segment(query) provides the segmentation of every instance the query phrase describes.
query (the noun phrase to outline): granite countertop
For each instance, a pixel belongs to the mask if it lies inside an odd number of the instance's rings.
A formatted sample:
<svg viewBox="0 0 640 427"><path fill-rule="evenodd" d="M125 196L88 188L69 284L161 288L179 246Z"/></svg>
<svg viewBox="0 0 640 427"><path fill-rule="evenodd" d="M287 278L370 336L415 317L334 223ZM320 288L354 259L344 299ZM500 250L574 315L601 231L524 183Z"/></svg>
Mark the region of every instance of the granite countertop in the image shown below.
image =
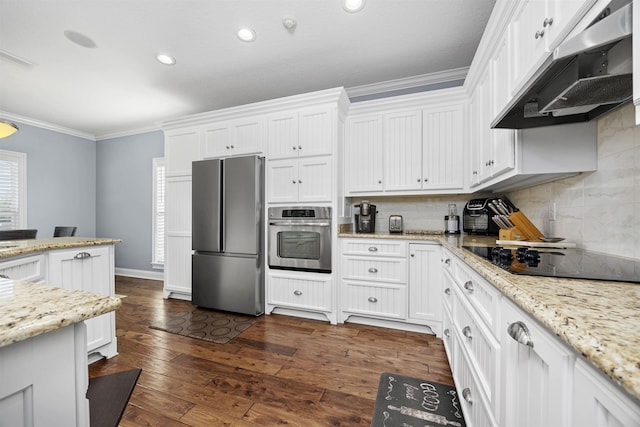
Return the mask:
<svg viewBox="0 0 640 427"><path fill-rule="evenodd" d="M40 252L50 250L89 246L113 244L121 242L121 239L86 237L57 237L55 238L17 240L10 240L0 241L0 259Z"/></svg>
<svg viewBox="0 0 640 427"><path fill-rule="evenodd" d="M636 399L640 399L640 315L640 285L631 283L575 279L566 279L535 276L515 275L468 251L461 246L494 246L496 237L464 235L446 235L426 232L422 234L357 234L343 231L339 237L378 238L387 238L411 240L428 240L439 242L463 261L515 303L623 388Z"/></svg>
<svg viewBox="0 0 640 427"><path fill-rule="evenodd" d="M0 348L23 340L98 316L118 309L121 305L121 300L115 297L111 297L83 291L60 288L52 286L8 279L0 279Z"/></svg>

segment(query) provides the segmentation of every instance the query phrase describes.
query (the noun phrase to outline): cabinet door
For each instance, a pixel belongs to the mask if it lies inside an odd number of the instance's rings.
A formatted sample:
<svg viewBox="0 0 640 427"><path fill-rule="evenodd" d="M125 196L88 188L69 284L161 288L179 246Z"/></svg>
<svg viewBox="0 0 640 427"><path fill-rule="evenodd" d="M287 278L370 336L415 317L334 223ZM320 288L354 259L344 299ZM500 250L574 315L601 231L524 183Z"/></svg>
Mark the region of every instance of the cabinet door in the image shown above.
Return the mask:
<svg viewBox="0 0 640 427"><path fill-rule="evenodd" d="M482 93L482 82L480 82L473 91L470 101L470 121L469 132L470 138L469 143L470 147L469 154L469 185L473 188L481 183L481 157L483 133L480 131Z"/></svg>
<svg viewBox="0 0 640 427"><path fill-rule="evenodd" d="M292 202L296 202L298 198L298 189L300 185L298 182L298 162L296 158L289 160L285 160L269 161L267 169L267 179L268 183L267 198L269 203Z"/></svg>
<svg viewBox="0 0 640 427"><path fill-rule="evenodd" d="M192 162L199 159L200 153L200 142L202 131L197 128L188 128L190 129L173 130L165 134L165 152L166 176L180 176L191 175L191 170Z"/></svg>
<svg viewBox="0 0 640 427"><path fill-rule="evenodd" d="M299 137L298 156L330 155L333 151L333 143L335 139L334 135L335 131L332 125L335 121L333 118L333 107L316 107L300 110L298 122L299 124Z"/></svg>
<svg viewBox="0 0 640 427"><path fill-rule="evenodd" d="M167 179L165 195L165 216L165 251L164 294L165 298L174 293L191 296L191 263L192 241L191 236L192 230L191 226L192 216L192 198L191 177L173 178Z"/></svg>
<svg viewBox="0 0 640 427"><path fill-rule="evenodd" d="M418 110L384 115L384 137L385 169L384 187L387 191L410 190L418 190L422 188L422 112Z"/></svg>
<svg viewBox="0 0 640 427"><path fill-rule="evenodd" d="M381 192L383 188L383 170L384 166L383 159L383 128L381 114L372 116L349 118L347 122L345 145L345 190L347 194L374 192Z"/></svg>
<svg viewBox="0 0 640 427"><path fill-rule="evenodd" d="M443 276L441 264L441 245L421 244L410 243L409 246L409 318L416 319L432 322L442 322L442 298Z"/></svg>
<svg viewBox="0 0 640 427"><path fill-rule="evenodd" d="M500 424L506 426L568 426L571 418L570 386L572 377L571 373L575 358L574 353L563 345L512 303L504 299L501 306L503 335L501 339L502 349L502 402L509 402L502 406L502 415ZM519 337L519 342L511 336ZM511 328L512 334L508 332Z"/></svg>
<svg viewBox="0 0 640 427"><path fill-rule="evenodd" d="M287 112L270 116L267 120L268 125L268 158L273 159L297 157L300 145L298 130L299 132L298 115L296 112Z"/></svg>
<svg viewBox="0 0 640 427"><path fill-rule="evenodd" d="M86 291L109 296L114 295L114 276L111 270L110 247L84 247L70 250L50 251L49 256L49 276L47 280L52 285L70 289ZM85 321L87 325L87 343L89 352L112 342L114 332L112 328L111 312Z"/></svg>
<svg viewBox="0 0 640 427"><path fill-rule="evenodd" d="M228 122L218 123L206 127L203 131L204 135L203 148L203 158L216 158L228 156L235 147L232 140L232 131Z"/></svg>
<svg viewBox="0 0 640 427"><path fill-rule="evenodd" d="M298 201L303 202L320 202L332 200L333 181L332 164L332 160L330 156L308 158L298 160Z"/></svg>
<svg viewBox="0 0 640 427"><path fill-rule="evenodd" d="M464 187L463 170L463 149L465 124L464 119L464 106L461 103L423 110L422 189L458 189Z"/></svg>
<svg viewBox="0 0 640 427"><path fill-rule="evenodd" d="M261 117L257 117L255 118L249 118L236 121L233 124L233 137L235 150L232 149L231 155L259 154L263 152L264 124Z"/></svg>

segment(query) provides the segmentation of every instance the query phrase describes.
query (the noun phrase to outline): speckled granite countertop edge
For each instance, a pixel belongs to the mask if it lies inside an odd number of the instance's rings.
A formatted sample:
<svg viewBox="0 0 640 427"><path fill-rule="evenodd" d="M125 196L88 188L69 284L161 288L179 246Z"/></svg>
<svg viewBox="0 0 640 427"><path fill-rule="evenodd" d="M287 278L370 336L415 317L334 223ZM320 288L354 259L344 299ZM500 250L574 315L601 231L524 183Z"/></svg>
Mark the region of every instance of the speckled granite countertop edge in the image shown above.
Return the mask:
<svg viewBox="0 0 640 427"><path fill-rule="evenodd" d="M18 240L0 241L0 261L7 258L51 250L79 247L103 245L115 244L121 242L121 239L107 238L77 237L57 237L54 238Z"/></svg>
<svg viewBox="0 0 640 427"><path fill-rule="evenodd" d="M527 313L624 389L632 396L640 401L640 332L637 326L640 322L640 285L626 283L554 278L531 276L514 275L463 249L462 245L478 245L485 246L495 244L495 237L462 235L458 236L427 234L358 234L348 232L338 234L343 238L386 238L408 240L428 240L440 243Z"/></svg>

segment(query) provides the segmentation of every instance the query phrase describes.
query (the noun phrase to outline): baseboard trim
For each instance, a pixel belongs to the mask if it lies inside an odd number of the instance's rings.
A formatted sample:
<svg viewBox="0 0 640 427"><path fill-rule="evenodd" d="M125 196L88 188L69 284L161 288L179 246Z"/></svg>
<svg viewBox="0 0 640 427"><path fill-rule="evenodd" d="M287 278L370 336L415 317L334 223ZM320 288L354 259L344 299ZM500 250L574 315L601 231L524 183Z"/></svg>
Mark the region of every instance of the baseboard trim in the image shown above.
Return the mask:
<svg viewBox="0 0 640 427"><path fill-rule="evenodd" d="M115 274L118 275L130 277L157 280L164 281L164 272L159 272L133 269L119 268L115 267Z"/></svg>

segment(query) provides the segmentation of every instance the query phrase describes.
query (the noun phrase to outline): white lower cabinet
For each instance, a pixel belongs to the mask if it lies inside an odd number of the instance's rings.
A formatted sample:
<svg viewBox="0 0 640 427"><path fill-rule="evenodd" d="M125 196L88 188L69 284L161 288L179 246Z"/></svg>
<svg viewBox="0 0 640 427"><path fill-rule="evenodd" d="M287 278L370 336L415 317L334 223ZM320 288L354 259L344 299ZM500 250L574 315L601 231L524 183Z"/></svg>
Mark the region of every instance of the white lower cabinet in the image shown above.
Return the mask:
<svg viewBox="0 0 640 427"><path fill-rule="evenodd" d="M115 286L113 252L113 246L93 246L79 248L56 250L50 251L48 255L48 268L47 283L51 285L69 289L80 290L111 296L115 295ZM88 353L98 353L105 357L109 358L117 354L117 343L115 335L115 313L112 312L86 320Z"/></svg>
<svg viewBox="0 0 640 427"><path fill-rule="evenodd" d="M409 319L428 324L438 337L442 337L442 298L443 274L441 266L441 246L436 244L409 243L409 284L408 288L409 306Z"/></svg>
<svg viewBox="0 0 640 427"><path fill-rule="evenodd" d="M578 358L575 365L573 387L573 421L572 426L577 427L591 426L596 427L640 427L640 408L637 403L609 379L602 374L595 371L585 359Z"/></svg>
<svg viewBox="0 0 640 427"><path fill-rule="evenodd" d="M327 318L332 324L336 324L333 298L333 274L299 272L282 270L271 270L267 275L266 298L266 314L271 313L278 308L321 314Z"/></svg>
<svg viewBox="0 0 640 427"><path fill-rule="evenodd" d="M0 268L0 277L3 277L15 280L23 280L38 283L44 282L46 269L45 255L34 255L10 260L1 263Z"/></svg>
<svg viewBox="0 0 640 427"><path fill-rule="evenodd" d="M576 357L576 353L557 339L534 320L506 298L501 303L501 320L503 358L502 365L502 393L503 401L501 418L503 426L540 426L569 426L571 419L572 372Z"/></svg>

